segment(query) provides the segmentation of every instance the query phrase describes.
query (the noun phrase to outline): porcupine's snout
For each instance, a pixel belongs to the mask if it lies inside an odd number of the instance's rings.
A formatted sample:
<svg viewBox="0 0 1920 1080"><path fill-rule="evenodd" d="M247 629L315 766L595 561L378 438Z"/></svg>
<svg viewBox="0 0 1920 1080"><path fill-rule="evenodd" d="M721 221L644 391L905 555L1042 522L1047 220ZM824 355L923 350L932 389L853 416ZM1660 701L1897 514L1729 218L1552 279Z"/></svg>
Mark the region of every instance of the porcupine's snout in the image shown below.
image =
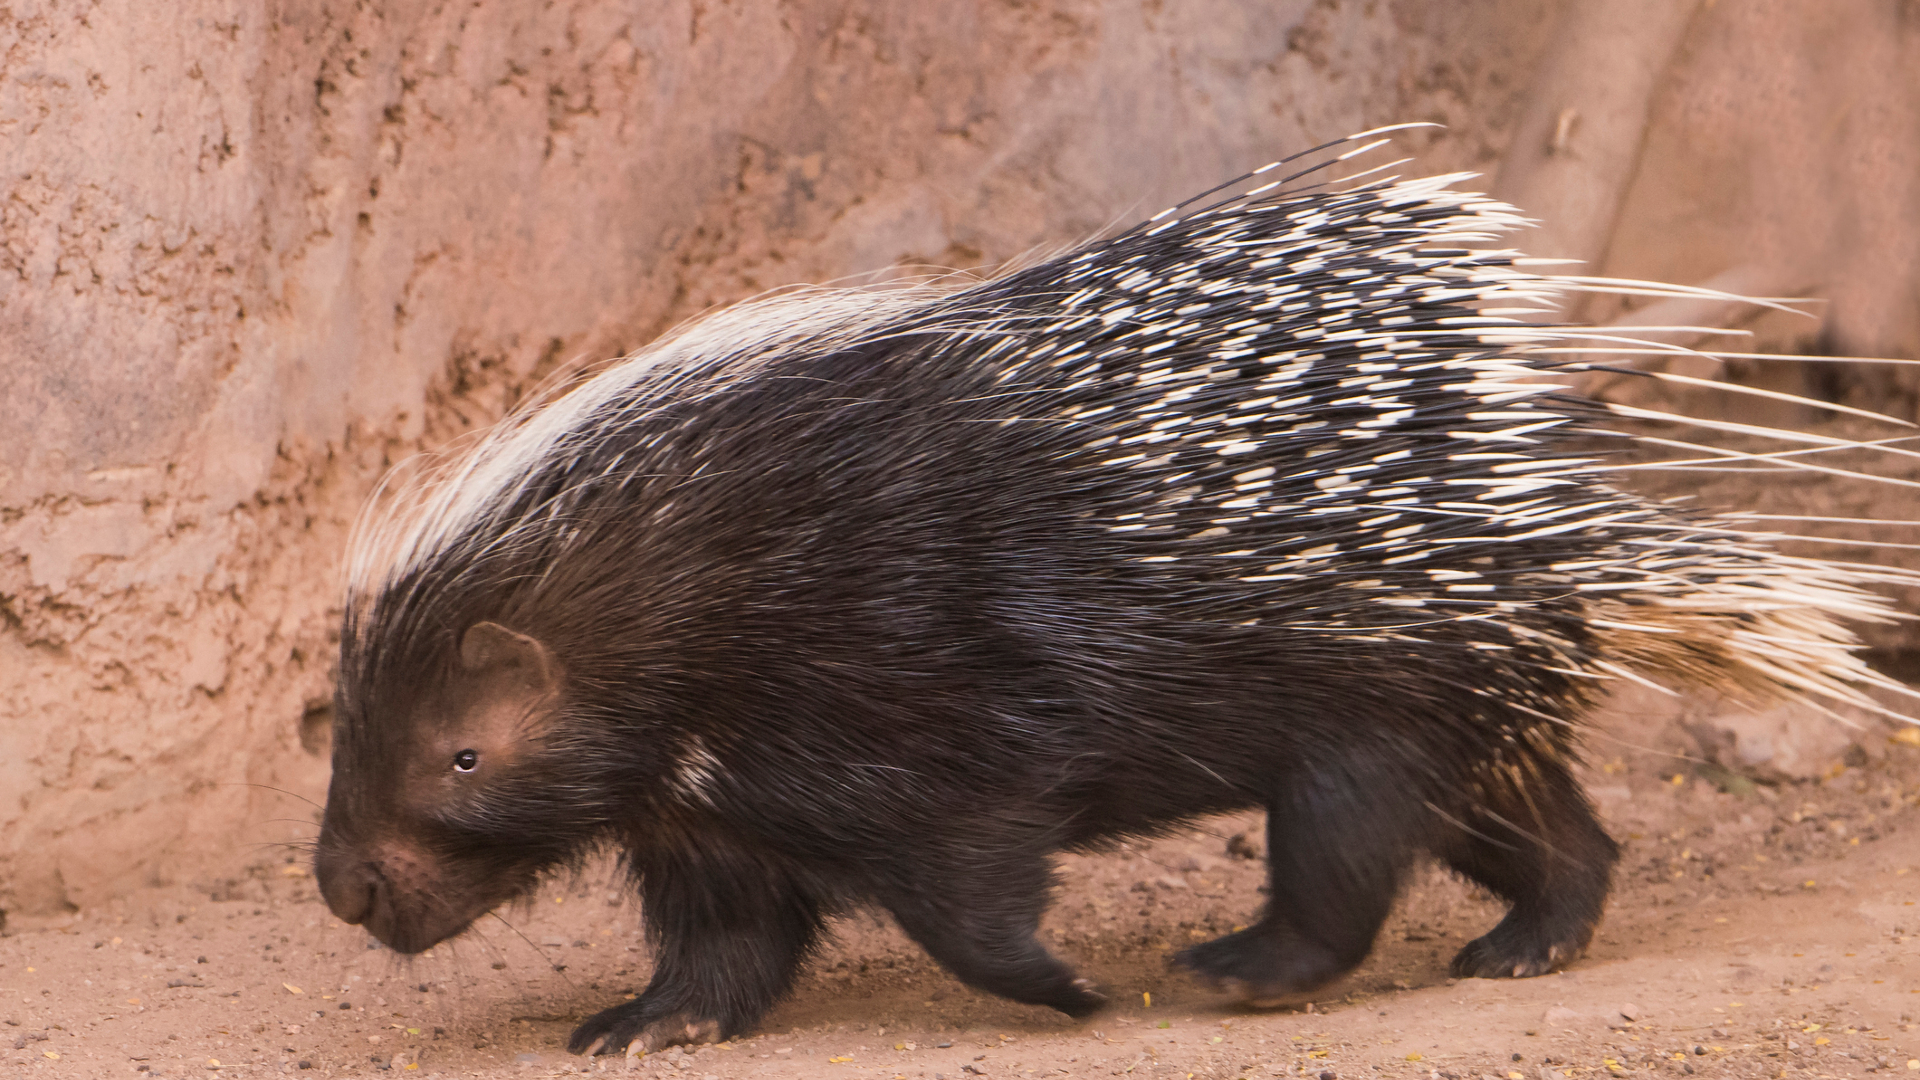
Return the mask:
<svg viewBox="0 0 1920 1080"><path fill-rule="evenodd" d="M367 861L352 856L324 850L316 856L316 881L329 908L336 917L349 924L358 925L365 923L382 902L383 883L377 868Z"/></svg>
<svg viewBox="0 0 1920 1080"><path fill-rule="evenodd" d="M323 844L315 865L316 880L330 910L344 922L364 926L372 936L395 951L408 954L421 952L465 929L478 912L452 907L441 898L452 890L438 878L431 860L403 844L375 844L359 849Z"/></svg>

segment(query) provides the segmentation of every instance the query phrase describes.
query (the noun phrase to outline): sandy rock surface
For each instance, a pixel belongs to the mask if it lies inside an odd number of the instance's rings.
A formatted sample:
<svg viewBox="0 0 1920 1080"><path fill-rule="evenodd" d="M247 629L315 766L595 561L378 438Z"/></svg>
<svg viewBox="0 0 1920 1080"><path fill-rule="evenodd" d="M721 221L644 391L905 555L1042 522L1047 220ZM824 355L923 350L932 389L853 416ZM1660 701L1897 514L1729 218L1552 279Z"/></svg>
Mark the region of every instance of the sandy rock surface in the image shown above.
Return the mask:
<svg viewBox="0 0 1920 1080"><path fill-rule="evenodd" d="M1521 243L1537 254L1585 259L1593 272L1811 299L1812 319L1718 305L1587 303L1587 318L1750 328L1753 348L1912 358L1920 348L1920 81L1920 25L1908 0L1838 3L1480 0L899 3L841 0L388 4L343 0L12 1L0 7L0 425L15 437L0 442L0 914L16 927L89 909L143 886L203 878L271 812L270 788L322 793L340 557L354 512L391 463L490 421L555 372L621 355L696 312L785 284L997 264L1071 243L1318 141L1409 119L1446 125L1400 136L1408 175L1464 170L1544 223ZM1920 408L1913 368L1731 365L1738 377L1912 417ZM1835 514L1915 519L1878 493ZM1907 635L1879 631L1876 648L1920 654ZM1779 513L1818 514L1793 486ZM1888 528L1864 539L1907 545L1911 530ZM1781 752L1747 738L1744 758Z"/></svg>

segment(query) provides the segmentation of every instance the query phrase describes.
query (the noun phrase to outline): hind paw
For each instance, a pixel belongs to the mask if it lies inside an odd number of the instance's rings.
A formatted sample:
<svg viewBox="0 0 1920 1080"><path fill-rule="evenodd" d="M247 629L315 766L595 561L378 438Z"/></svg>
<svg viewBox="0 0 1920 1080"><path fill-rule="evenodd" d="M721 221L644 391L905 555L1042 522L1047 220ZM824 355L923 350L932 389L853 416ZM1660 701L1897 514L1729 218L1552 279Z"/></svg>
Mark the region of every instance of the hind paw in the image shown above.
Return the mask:
<svg viewBox="0 0 1920 1080"><path fill-rule="evenodd" d="M1290 934L1279 934L1266 927L1256 927L1192 947L1176 955L1173 962L1193 973L1202 983L1253 1007L1266 1008L1303 1003L1347 972L1351 965L1343 965L1326 950L1305 944Z"/></svg>
<svg viewBox="0 0 1920 1080"><path fill-rule="evenodd" d="M1105 1007L1108 1002L1107 996L1096 988L1091 980L1084 978L1075 978L1071 984L1076 995L1064 1005L1056 1006L1075 1019L1082 1019Z"/></svg>
<svg viewBox="0 0 1920 1080"><path fill-rule="evenodd" d="M1470 942L1457 953L1449 967L1450 975L1457 978L1522 978L1542 975L1559 969L1579 955L1583 948L1562 943L1543 945L1519 945L1495 940L1491 933Z"/></svg>
<svg viewBox="0 0 1920 1080"><path fill-rule="evenodd" d="M578 1027L569 1039L568 1052L590 1056L620 1054L633 1058L675 1045L718 1042L722 1035L720 1021L680 1011L664 1016L653 1016L657 1010L647 1006L644 994L640 999L607 1009L590 1017Z"/></svg>

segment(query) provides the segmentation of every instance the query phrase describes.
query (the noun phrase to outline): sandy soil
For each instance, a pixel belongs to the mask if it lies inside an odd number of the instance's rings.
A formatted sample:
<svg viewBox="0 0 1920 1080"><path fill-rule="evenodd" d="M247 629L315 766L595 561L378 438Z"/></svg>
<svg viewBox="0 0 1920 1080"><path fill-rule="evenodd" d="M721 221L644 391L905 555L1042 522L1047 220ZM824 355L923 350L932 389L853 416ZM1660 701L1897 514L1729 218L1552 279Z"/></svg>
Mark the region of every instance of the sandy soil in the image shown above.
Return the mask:
<svg viewBox="0 0 1920 1080"><path fill-rule="evenodd" d="M1498 906L1433 869L1418 874L1364 968L1313 1007L1260 1013L1231 1008L1166 965L1171 949L1244 923L1260 904L1261 863L1229 853L1229 838L1259 824L1255 815L1213 821L1187 834L1094 857L1067 857L1047 935L1113 996L1113 1007L1085 1024L967 991L880 919L853 918L757 1034L714 1047L590 1063L562 1050L575 1020L645 985L648 963L633 910L602 870L551 885L525 906L409 963L328 916L297 853L236 852L234 880L153 890L57 926L16 930L0 941L0 1074L56 1077L298 1072L307 1075L543 1076L633 1069L656 1076L933 1078L1099 1076L1219 1078L1372 1076L1523 1080L1642 1074L1746 1077L1920 1075L1920 748L1872 730L1848 767L1820 781L1768 787L1634 746L1659 743L1606 735L1594 739L1589 787L1626 850L1611 911L1588 957L1561 974L1523 981L1448 980L1444 965L1455 949L1496 921Z"/></svg>

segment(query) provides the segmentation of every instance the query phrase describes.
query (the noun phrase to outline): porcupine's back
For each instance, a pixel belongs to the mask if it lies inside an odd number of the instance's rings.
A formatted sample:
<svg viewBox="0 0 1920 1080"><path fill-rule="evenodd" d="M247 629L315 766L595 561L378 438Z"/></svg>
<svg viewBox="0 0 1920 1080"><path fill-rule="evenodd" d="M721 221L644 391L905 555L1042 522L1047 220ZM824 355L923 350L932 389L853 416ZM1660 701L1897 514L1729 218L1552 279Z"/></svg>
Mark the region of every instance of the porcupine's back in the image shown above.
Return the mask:
<svg viewBox="0 0 1920 1080"><path fill-rule="evenodd" d="M362 541L350 639L427 642L417 628L499 619L554 645L584 684L680 707L730 686L736 711L816 702L821 727L856 701L880 713L994 715L1057 735L1116 715L1171 723L1193 699L1288 695L1303 731L1359 712L1460 727L1470 743L1528 731L1554 742L1599 679L1693 681L1756 696L1794 694L1867 704L1855 686L1881 681L1854 658L1836 616L1878 617L1882 604L1856 587L1868 574L1775 553L1716 521L1607 486L1606 461L1568 455L1606 410L1566 396L1553 348L1581 333L1521 323L1567 287L1493 245L1520 221L1514 210L1436 178L1293 195L1256 195L1169 217L970 288L810 292L736 308L617 366L484 444L416 508ZM1168 747L1197 733L1169 725Z"/></svg>

